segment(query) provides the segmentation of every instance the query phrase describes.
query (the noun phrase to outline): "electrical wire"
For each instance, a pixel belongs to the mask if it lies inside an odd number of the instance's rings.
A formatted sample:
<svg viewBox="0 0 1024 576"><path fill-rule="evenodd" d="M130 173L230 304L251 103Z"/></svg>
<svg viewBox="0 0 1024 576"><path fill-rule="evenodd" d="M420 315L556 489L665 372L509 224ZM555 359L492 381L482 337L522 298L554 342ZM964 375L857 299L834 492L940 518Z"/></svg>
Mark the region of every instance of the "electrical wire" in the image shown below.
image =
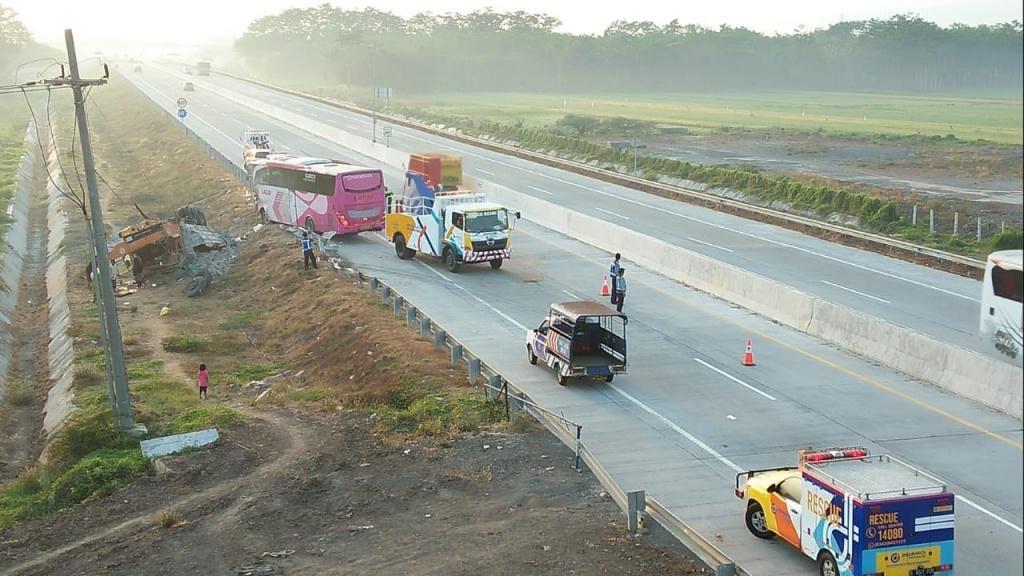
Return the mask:
<svg viewBox="0 0 1024 576"><path fill-rule="evenodd" d="M33 119L33 125L36 135L36 141L41 153L41 157L45 159L47 155L43 145L43 137L39 130L39 123L28 95L28 90L21 89ZM50 183L61 195L70 200L78 206L82 212L83 216L87 216L87 211L84 202L76 196L69 194L61 188L57 182L55 182L49 170L46 170L47 178Z"/></svg>
<svg viewBox="0 0 1024 576"><path fill-rule="evenodd" d="M97 177L107 188L118 201L127 206L133 205L123 199L106 180L98 171L94 170L94 172Z"/></svg>
<svg viewBox="0 0 1024 576"><path fill-rule="evenodd" d="M82 181L76 157L76 144L77 140L75 137L77 130L78 116L76 112L73 124L71 140L72 141L71 148L71 155L72 161L78 181L80 189L83 191L83 198L85 188ZM91 86L86 89L83 95L83 106L88 97L88 95L91 90Z"/></svg>
<svg viewBox="0 0 1024 576"><path fill-rule="evenodd" d="M47 124L52 144L57 151L56 159L63 178L69 190L78 197L67 174L62 162L57 144L58 142L53 129L53 124L50 107L51 97L51 92L47 90L46 106ZM84 187L81 187L81 201L84 205L85 192ZM76 171L76 175L81 186L81 179ZM72 142L74 142L74 138L72 135ZM76 118L77 121L77 113Z"/></svg>

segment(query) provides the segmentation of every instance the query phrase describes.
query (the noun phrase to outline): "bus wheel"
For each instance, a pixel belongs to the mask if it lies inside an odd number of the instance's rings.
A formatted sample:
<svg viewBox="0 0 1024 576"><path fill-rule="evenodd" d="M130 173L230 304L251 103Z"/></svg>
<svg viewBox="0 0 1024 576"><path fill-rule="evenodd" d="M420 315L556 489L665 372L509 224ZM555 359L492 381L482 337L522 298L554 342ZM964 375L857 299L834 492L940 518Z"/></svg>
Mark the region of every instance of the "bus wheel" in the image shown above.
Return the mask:
<svg viewBox="0 0 1024 576"><path fill-rule="evenodd" d="M260 221L265 225L269 223L269 221L266 210L264 208L260 208L259 211Z"/></svg>
<svg viewBox="0 0 1024 576"><path fill-rule="evenodd" d="M453 249L449 247L446 247L443 252L443 261L451 273L458 273L461 265L458 261Z"/></svg>
<svg viewBox="0 0 1024 576"><path fill-rule="evenodd" d="M527 346L528 360L531 365L536 365L538 360L538 359L532 348L532 346L528 344Z"/></svg>
<svg viewBox="0 0 1024 576"><path fill-rule="evenodd" d="M502 267L503 261L504 260L499 259L497 260L492 260L489 262L492 269L497 270L498 270Z"/></svg>
<svg viewBox="0 0 1024 576"><path fill-rule="evenodd" d="M400 259L405 260L412 259L415 255L415 251L410 249L407 247L405 237L400 233L396 233L393 239L396 254Z"/></svg>
<svg viewBox="0 0 1024 576"><path fill-rule="evenodd" d="M774 538L774 533L769 530L765 513L761 505L756 502L751 502L748 506L745 516L747 529L755 536L762 539L770 539Z"/></svg>
<svg viewBox="0 0 1024 576"><path fill-rule="evenodd" d="M821 576L839 576L840 572L836 560L830 551L823 551L818 560L819 570Z"/></svg>
<svg viewBox="0 0 1024 576"><path fill-rule="evenodd" d="M311 235L316 234L315 225L313 220L311 217L307 217L305 223L305 228L307 232Z"/></svg>

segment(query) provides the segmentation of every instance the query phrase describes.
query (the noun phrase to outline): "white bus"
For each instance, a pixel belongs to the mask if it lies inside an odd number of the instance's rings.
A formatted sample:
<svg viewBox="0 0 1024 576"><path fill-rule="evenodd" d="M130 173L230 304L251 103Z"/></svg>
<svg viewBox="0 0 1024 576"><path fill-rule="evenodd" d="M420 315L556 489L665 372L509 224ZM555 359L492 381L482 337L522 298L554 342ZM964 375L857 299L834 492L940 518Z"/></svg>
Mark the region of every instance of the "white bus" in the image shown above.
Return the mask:
<svg viewBox="0 0 1024 576"><path fill-rule="evenodd" d="M991 341L996 349L1020 366L1024 355L1024 337L1022 337L1022 324L1024 324L1024 307L1022 307L1022 290L1024 290L1024 272L1022 272L1022 250L1008 250L991 253L988 258L984 277L980 321L980 329L982 337Z"/></svg>

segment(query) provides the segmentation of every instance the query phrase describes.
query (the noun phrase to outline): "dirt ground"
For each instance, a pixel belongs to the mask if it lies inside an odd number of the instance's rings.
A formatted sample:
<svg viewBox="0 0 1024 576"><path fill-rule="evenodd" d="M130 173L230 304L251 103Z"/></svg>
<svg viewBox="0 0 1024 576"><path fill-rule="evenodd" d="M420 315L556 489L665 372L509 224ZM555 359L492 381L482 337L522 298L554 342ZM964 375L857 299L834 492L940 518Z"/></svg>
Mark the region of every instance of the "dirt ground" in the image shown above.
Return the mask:
<svg viewBox="0 0 1024 576"><path fill-rule="evenodd" d="M246 415L244 421L221 430L222 438L212 448L164 458L145 476L105 497L0 531L0 574L197 574L256 575L303 574L704 574L708 570L687 557L680 545L656 528L641 538L626 535L621 513L590 473L573 470L571 451L533 421L497 422L463 434L413 435L383 427L372 406L409 386L440 386L441 390L472 394L462 374L447 369L445 356L418 340L360 289L325 268L304 272L292 237L271 226L247 236L231 274L216 281L202 298L185 299L174 273L151 276L143 289L120 300L120 318L129 360L159 359L167 377L190 381L199 361L211 365L211 402L225 403ZM131 165L133 120L126 121L114 138L97 122L99 156L108 178L127 200L135 193L117 184L142 168L154 182L170 181L169 189L138 191L158 199L175 192L173 171L190 170L211 175L204 205L211 225L239 234L256 223L240 188L227 182L223 173L175 130L158 131L146 147L161 163ZM293 387L274 388L269 400L253 406L254 391L232 374L256 363L269 363L305 374ZM198 352L167 352L162 345L168 337L192 334L205 346ZM138 96L111 88L107 106L129 107ZM88 289L80 281L70 292L72 309L88 305Z"/></svg>
<svg viewBox="0 0 1024 576"><path fill-rule="evenodd" d="M829 136L787 134L773 131L766 140L764 133L691 136L660 135L647 138L648 152L694 163L750 165L764 170L799 176L819 177L850 185L874 188L888 196L919 198L922 205L930 200L968 204L981 215L1015 225L1021 224L1022 186L1022 150L1020 146L988 145L983 143L935 144L920 142L874 142Z"/></svg>

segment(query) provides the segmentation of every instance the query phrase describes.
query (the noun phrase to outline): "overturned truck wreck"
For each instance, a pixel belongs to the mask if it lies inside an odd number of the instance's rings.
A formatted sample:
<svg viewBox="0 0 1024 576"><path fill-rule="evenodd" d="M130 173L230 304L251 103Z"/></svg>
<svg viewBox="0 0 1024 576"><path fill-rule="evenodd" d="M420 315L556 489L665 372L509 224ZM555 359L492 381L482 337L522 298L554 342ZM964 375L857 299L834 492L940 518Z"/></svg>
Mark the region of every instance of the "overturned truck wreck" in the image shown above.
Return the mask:
<svg viewBox="0 0 1024 576"><path fill-rule="evenodd" d="M214 277L227 271L225 265L216 265L207 254L228 248L231 243L230 239L218 231L206 226L206 217L199 206L187 206L178 210L174 221L148 218L139 208L143 221L125 228L119 232L117 241L109 247L108 256L118 278L129 277L142 270L161 272L179 269L191 278L183 290L188 297L199 296L204 292Z"/></svg>

